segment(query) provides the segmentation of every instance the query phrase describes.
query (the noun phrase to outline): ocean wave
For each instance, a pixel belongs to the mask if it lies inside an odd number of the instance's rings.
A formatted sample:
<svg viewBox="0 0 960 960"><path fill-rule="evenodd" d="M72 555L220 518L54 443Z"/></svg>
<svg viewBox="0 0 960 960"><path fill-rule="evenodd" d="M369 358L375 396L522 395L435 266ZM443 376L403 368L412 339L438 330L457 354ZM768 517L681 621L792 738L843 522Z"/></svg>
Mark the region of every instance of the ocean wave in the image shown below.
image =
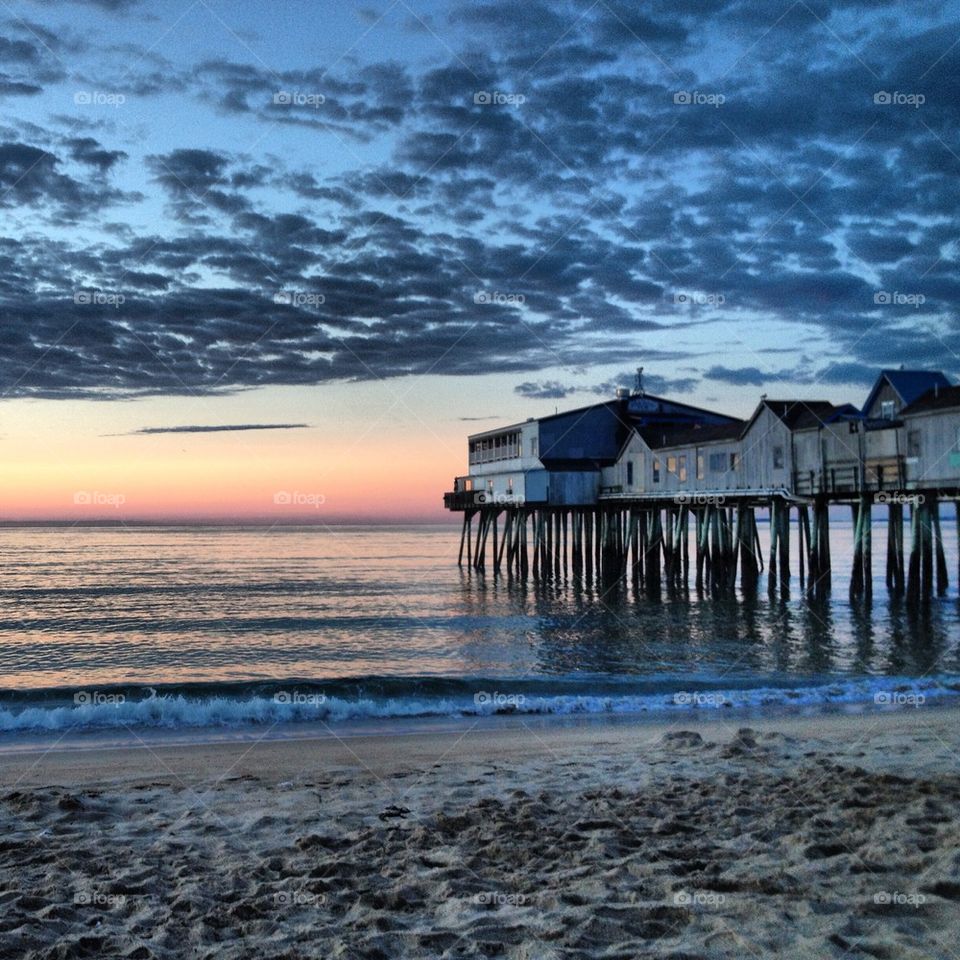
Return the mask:
<svg viewBox="0 0 960 960"><path fill-rule="evenodd" d="M842 680L806 686L762 687L742 689L676 688L647 692L556 692L501 680L483 685L457 681L446 685L447 695L423 695L423 683L417 692L401 696L325 694L321 686L279 689L271 695L233 687L229 693L141 689L81 691L69 703L48 693L33 700L22 692L8 705L0 695L0 733L129 728L196 728L314 722L334 723L375 718L478 717L501 715L668 714L680 712L779 707L810 707L845 704L884 707L919 707L928 702L960 694L960 677L945 676L929 678L879 677Z"/></svg>

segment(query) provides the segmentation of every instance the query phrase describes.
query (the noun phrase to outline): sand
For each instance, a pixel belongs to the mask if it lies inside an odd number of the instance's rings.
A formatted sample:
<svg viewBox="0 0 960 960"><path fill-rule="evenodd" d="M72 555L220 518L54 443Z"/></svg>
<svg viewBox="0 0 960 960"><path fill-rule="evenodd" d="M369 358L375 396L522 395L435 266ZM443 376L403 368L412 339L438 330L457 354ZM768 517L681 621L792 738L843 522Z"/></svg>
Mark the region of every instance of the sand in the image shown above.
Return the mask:
<svg viewBox="0 0 960 960"><path fill-rule="evenodd" d="M0 754L0 956L22 957L618 958L805 957L951 958L960 955L960 711L925 707L855 716L750 720L712 712L713 722L533 724L511 720L403 736L375 736L222 743Z"/></svg>

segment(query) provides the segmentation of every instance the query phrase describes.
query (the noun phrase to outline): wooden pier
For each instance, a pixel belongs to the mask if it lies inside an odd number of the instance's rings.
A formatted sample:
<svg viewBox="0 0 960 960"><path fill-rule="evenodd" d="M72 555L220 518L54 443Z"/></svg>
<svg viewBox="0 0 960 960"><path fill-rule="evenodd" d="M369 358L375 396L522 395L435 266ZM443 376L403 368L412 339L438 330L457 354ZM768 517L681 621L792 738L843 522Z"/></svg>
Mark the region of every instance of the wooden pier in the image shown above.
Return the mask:
<svg viewBox="0 0 960 960"><path fill-rule="evenodd" d="M845 502L822 496L808 502L785 496L767 498L719 496L603 503L593 507L530 506L513 504L464 508L458 564L521 580L610 582L623 579L651 596L688 590L715 595L757 591L764 573L770 598L789 599L794 569L802 592L821 599L832 592L830 508ZM849 588L850 601L871 602L873 590L873 547L874 507L886 508L886 584L889 594L915 606L947 593L949 577L940 516L941 502L960 500L960 491L924 491L893 499L882 494L865 494L847 502L852 516L853 549ZM765 558L758 529L757 513L768 515L769 540ZM905 515L909 524L909 538L904 538Z"/></svg>
<svg viewBox="0 0 960 960"><path fill-rule="evenodd" d="M793 583L811 597L826 597L832 589L831 516L849 510L853 534L849 600L869 604L874 590L874 521L886 519L886 587L911 608L947 594L949 577L940 505L960 502L960 391L941 371L882 370L862 409L824 400L772 400L763 395L749 421L645 393L640 369L635 390L617 389L615 399L471 436L468 441L469 474L454 479L454 489L443 496L446 508L464 513L459 562L497 575L548 580L628 580L651 595L690 588L713 594L756 590L763 577L770 597L788 598ZM766 556L761 550L757 512L769 520Z"/></svg>

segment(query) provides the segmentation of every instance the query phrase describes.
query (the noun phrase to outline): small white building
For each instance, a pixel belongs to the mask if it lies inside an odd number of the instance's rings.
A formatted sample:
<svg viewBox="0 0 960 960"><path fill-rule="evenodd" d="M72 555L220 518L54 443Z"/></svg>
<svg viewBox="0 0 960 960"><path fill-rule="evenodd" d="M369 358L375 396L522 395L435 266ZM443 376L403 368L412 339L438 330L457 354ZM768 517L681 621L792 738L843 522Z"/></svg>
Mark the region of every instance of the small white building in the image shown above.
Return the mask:
<svg viewBox="0 0 960 960"><path fill-rule="evenodd" d="M492 503L517 504L528 502L543 502L546 498L546 473L539 458L539 422L531 418L524 422L468 436L468 474L455 479L454 493L473 493L472 502L480 505Z"/></svg>
<svg viewBox="0 0 960 960"><path fill-rule="evenodd" d="M647 495L654 496L668 496L687 491L721 491L737 489L740 485L739 437L744 422L735 420L725 424L707 424L691 427L646 427L633 430L625 443L615 464L602 471L602 492L606 497Z"/></svg>
<svg viewBox="0 0 960 960"><path fill-rule="evenodd" d="M960 487L960 386L949 386L944 388L935 387L901 411L902 429L902 448L905 455L906 480L908 487L915 489L934 487Z"/></svg>
<svg viewBox="0 0 960 960"><path fill-rule="evenodd" d="M950 382L941 371L895 369L885 369L880 372L862 409L863 416L869 420L895 420L899 418L901 411L932 389L937 388L941 389L950 387Z"/></svg>

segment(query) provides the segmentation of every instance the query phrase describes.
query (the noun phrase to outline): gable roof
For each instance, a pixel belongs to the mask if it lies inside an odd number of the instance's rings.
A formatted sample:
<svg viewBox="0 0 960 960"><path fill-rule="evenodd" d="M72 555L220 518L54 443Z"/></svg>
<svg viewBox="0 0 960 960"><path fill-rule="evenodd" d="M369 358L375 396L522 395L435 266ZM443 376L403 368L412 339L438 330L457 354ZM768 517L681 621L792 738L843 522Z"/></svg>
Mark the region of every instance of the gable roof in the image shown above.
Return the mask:
<svg viewBox="0 0 960 960"><path fill-rule="evenodd" d="M747 433L764 408L768 409L791 430L803 429L823 425L843 416L855 416L859 414L852 405L846 404L839 407L828 401L816 400L775 400L763 399L741 432L743 436Z"/></svg>
<svg viewBox="0 0 960 960"><path fill-rule="evenodd" d="M941 371L893 369L883 369L880 373L863 407L865 413L871 408L884 384L889 384L900 398L904 405L908 405L917 400L928 391L938 387L942 388L951 386L950 382Z"/></svg>
<svg viewBox="0 0 960 960"><path fill-rule="evenodd" d="M539 457L544 466L550 469L605 465L615 462L634 429L648 429L654 432L688 430L698 423L703 425L733 426L738 433L743 421L716 412L648 394L633 394L540 418L539 423L540 436Z"/></svg>
<svg viewBox="0 0 960 960"><path fill-rule="evenodd" d="M901 411L901 416L930 411L960 407L960 386L949 386L945 387L939 387L929 390Z"/></svg>
<svg viewBox="0 0 960 960"><path fill-rule="evenodd" d="M706 443L738 439L744 427L744 421L735 419L729 423L719 424L706 424L694 426L685 425L674 427L667 425L655 425L638 428L637 432L651 450L669 447L691 446Z"/></svg>

